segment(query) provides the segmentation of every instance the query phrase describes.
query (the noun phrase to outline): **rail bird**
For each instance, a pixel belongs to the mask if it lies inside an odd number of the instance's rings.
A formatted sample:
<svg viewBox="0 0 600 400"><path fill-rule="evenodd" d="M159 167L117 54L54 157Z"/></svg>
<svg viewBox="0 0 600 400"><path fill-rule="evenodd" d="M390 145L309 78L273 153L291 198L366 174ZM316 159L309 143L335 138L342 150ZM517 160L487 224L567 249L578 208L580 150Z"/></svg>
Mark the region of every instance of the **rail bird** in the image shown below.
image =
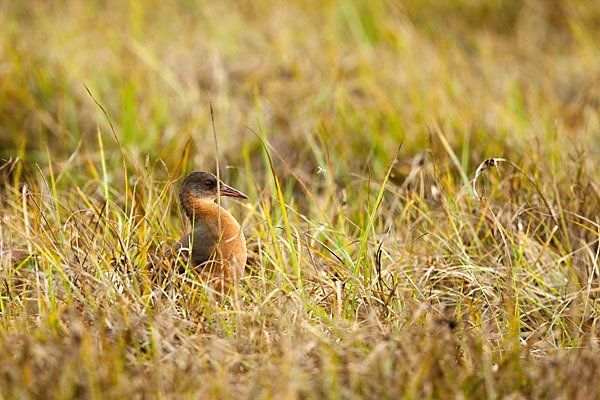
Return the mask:
<svg viewBox="0 0 600 400"><path fill-rule="evenodd" d="M245 267L247 256L245 237L239 223L227 210L215 203L218 196L225 196L248 199L245 194L217 180L216 176L211 173L202 171L193 171L186 176L179 187L179 198L181 207L191 224L191 231L180 240L176 244L166 255L171 264L178 259L185 261L189 260L192 267L200 273L201 278L217 291L224 291L242 276Z"/></svg>

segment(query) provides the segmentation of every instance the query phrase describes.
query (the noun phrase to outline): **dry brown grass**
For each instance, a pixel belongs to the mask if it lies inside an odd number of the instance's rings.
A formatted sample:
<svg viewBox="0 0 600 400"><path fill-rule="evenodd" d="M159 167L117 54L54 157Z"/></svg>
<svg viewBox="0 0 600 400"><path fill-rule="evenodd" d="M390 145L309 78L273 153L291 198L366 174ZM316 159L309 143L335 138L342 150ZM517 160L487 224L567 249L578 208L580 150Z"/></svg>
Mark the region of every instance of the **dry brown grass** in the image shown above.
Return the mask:
<svg viewBox="0 0 600 400"><path fill-rule="evenodd" d="M7 398L553 398L597 398L599 394L598 322L600 206L596 160L599 155L600 6L593 1L426 1L421 2L355 1L323 2L120 2L66 1L59 4L40 1L0 3L0 396ZM251 197L248 203L224 203L243 223L250 253L246 278L229 297L211 293L191 270L159 285L144 265L186 230L174 196L180 177L192 169L215 170L215 152L208 104L215 106L222 176Z"/></svg>

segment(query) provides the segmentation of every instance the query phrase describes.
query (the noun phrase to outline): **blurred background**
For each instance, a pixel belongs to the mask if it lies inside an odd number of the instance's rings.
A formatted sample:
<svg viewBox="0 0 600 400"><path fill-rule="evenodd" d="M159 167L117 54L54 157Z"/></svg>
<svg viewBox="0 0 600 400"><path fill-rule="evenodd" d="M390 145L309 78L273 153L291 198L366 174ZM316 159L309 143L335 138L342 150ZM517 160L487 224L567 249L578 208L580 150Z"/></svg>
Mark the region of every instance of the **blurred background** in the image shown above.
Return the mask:
<svg viewBox="0 0 600 400"><path fill-rule="evenodd" d="M257 174L264 173L263 151L256 136L264 136L303 178L311 180L320 166L348 185L348 174L383 173L400 143L404 143L400 159L413 157L440 144L434 132L441 130L465 171L472 171L487 156L503 156L526 164L533 154L543 158L557 148L597 154L600 87L600 8L595 1L492 0L354 1L132 1L2 1L0 16L0 159L20 158L28 165L46 166L49 157L73 176L89 176L89 164L99 160L97 130L102 134L110 171L121 167L119 149L102 111L87 92L86 86L108 114L133 172L162 160L170 170L180 161L189 138L191 143L188 169L215 170L209 103L213 103L223 167L239 168L258 165ZM111 180L122 180L123 173L115 173Z"/></svg>
<svg viewBox="0 0 600 400"><path fill-rule="evenodd" d="M596 0L297 0L184 1L0 0L0 391L10 398L69 398L389 398L501 398L597 398L600 391L598 249L600 202L600 2ZM193 169L216 171L215 149L209 104L213 103L222 180L249 195L248 202L223 202L243 226L250 255L245 275L232 296L214 300L191 269L160 283L148 263L189 230L177 207L177 180ZM491 156L507 160L484 163Z"/></svg>

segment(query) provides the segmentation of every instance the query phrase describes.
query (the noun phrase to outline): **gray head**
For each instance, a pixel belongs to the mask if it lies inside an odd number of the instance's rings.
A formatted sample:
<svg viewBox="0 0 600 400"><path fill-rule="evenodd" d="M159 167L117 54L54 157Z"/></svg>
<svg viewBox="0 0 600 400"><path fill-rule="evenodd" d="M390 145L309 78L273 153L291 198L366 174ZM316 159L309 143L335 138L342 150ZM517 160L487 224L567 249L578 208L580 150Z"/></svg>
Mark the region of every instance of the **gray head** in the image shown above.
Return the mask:
<svg viewBox="0 0 600 400"><path fill-rule="evenodd" d="M179 195L183 205L188 202L185 200L204 201L214 201L218 196L218 191L217 178L213 173L202 171L193 171L186 176L182 182L179 189ZM239 191L221 182L220 183L220 196L227 196L248 199L246 195Z"/></svg>

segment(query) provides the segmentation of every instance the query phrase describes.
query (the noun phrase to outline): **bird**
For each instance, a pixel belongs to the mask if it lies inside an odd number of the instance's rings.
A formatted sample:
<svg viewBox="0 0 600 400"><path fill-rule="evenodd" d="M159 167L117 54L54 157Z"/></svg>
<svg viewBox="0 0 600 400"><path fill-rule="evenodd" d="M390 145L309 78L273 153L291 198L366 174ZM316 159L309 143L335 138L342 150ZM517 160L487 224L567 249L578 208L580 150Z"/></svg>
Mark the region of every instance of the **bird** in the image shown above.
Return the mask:
<svg viewBox="0 0 600 400"><path fill-rule="evenodd" d="M170 249L165 254L169 265L173 266L173 262L184 261L189 261L194 270L199 271L201 279L214 289L221 292L225 291L242 276L247 260L246 240L241 226L237 221L226 209L215 203L218 195L244 199L249 199L244 193L227 185L221 181L212 173L203 171L193 171L184 178L179 188L179 199L181 208L191 224L191 230Z"/></svg>

